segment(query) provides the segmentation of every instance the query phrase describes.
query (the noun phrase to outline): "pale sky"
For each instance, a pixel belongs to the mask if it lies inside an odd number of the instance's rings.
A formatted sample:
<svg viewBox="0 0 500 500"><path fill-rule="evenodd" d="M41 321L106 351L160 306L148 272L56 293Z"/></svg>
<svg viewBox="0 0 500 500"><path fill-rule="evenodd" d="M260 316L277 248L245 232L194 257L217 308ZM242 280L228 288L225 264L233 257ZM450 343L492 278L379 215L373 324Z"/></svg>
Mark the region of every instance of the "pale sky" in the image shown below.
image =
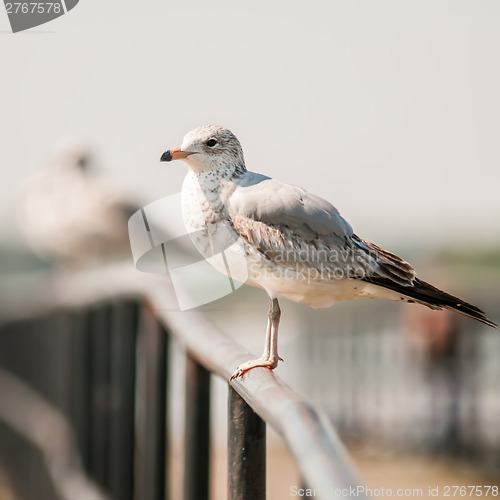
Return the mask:
<svg viewBox="0 0 500 500"><path fill-rule="evenodd" d="M62 135L82 136L94 146L109 179L137 193L147 203L180 190L186 166L158 163L162 151L180 144L184 133L197 126L213 122L230 128L242 141L248 168L301 186L332 201L361 236L384 245L471 245L500 243L500 2L496 0L353 1L293 2L176 1L82 0L72 11L57 20L24 33L11 35L4 7L0 5L0 49L2 68L0 83L1 136L0 237L16 233L14 207L20 181Z"/></svg>

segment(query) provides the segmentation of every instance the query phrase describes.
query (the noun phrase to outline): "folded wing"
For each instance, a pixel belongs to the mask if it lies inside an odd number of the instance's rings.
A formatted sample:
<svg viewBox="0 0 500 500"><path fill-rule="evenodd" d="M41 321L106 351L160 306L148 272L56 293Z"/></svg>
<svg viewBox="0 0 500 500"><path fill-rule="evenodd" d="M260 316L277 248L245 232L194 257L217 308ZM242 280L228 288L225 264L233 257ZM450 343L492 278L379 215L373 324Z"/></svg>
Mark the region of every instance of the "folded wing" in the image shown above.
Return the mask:
<svg viewBox="0 0 500 500"><path fill-rule="evenodd" d="M288 185L263 176L255 176L255 182L237 188L229 201L230 220L238 235L273 262L284 267L316 269L321 271L322 280L326 273L333 279L346 278L359 280L394 292L406 301L414 301L435 309L445 308L454 310L496 328L494 323L487 318L482 310L417 278L415 271L408 262L384 249L357 236L350 225L330 203L298 187Z"/></svg>

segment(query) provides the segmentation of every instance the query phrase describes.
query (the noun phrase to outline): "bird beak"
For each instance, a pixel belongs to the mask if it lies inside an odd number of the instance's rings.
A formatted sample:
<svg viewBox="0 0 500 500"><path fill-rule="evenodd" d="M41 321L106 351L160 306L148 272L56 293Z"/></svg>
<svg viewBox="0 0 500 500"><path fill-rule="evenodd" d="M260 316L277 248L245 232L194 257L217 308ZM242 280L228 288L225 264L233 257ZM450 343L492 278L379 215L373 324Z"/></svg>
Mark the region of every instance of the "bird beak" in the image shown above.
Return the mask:
<svg viewBox="0 0 500 500"><path fill-rule="evenodd" d="M175 149L169 150L163 153L160 159L161 162L169 162L174 160L185 159L192 154L194 154L194 152L181 151L181 150L182 149L179 148Z"/></svg>

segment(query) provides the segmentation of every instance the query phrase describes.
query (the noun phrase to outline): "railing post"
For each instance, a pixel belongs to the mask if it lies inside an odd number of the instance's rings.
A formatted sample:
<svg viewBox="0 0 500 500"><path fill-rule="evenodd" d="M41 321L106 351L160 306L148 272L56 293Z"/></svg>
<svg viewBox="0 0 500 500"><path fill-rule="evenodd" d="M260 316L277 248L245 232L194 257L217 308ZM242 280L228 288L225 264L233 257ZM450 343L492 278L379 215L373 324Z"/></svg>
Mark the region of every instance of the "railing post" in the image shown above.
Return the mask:
<svg viewBox="0 0 500 500"><path fill-rule="evenodd" d="M228 500L265 500L266 496L266 424L231 386L229 386L228 401Z"/></svg>
<svg viewBox="0 0 500 500"><path fill-rule="evenodd" d="M210 438L209 434L210 428L210 372L203 367L188 353L186 357L185 431L184 486L184 500L208 500L209 494L209 456L210 448L209 444Z"/></svg>
<svg viewBox="0 0 500 500"><path fill-rule="evenodd" d="M135 425L135 390L136 368L136 342L138 322L138 303L128 300L113 305L112 314L111 345L111 394L113 410L112 415L112 424L110 430L110 449L111 453L109 465L110 481L110 495L113 500L133 500L134 491Z"/></svg>
<svg viewBox="0 0 500 500"><path fill-rule="evenodd" d="M87 472L91 470L90 460L91 428L91 420L93 404L91 390L92 392L91 377L92 368L91 333L91 320L92 312L88 307L80 311L74 313L75 326L74 331L71 358L71 368L72 372L71 377L72 419L76 434L78 444L81 454L83 465Z"/></svg>
<svg viewBox="0 0 500 500"><path fill-rule="evenodd" d="M167 332L158 322L148 304L144 304L142 308L141 329L141 348L142 358L141 365L142 409L141 428L138 432L142 450L139 468L139 483L136 489L136 498L143 500L163 500L168 498L166 480L167 469L168 439L166 431L168 414L167 410L168 400L168 372L167 368L169 343Z"/></svg>
<svg viewBox="0 0 500 500"><path fill-rule="evenodd" d="M104 490L108 490L109 486L110 420L110 396L111 380L110 357L110 333L111 317L109 304L102 304L92 308L90 319L90 392L90 446L89 450L90 458L90 473Z"/></svg>

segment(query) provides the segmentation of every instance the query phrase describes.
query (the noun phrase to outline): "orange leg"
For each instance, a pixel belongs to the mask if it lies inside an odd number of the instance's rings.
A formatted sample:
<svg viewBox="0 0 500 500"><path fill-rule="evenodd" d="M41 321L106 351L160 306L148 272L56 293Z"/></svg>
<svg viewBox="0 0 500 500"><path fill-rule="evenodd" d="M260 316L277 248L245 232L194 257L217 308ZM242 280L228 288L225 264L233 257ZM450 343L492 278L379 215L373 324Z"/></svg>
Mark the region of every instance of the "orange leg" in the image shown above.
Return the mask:
<svg viewBox="0 0 500 500"><path fill-rule="evenodd" d="M265 346L263 354L260 358L249 361L239 366L233 374L230 380L241 376L248 371L257 367L266 367L272 370L277 367L279 360L284 361L278 355L278 330L281 313L278 301L275 297L274 299L270 299L270 304L266 336Z"/></svg>

